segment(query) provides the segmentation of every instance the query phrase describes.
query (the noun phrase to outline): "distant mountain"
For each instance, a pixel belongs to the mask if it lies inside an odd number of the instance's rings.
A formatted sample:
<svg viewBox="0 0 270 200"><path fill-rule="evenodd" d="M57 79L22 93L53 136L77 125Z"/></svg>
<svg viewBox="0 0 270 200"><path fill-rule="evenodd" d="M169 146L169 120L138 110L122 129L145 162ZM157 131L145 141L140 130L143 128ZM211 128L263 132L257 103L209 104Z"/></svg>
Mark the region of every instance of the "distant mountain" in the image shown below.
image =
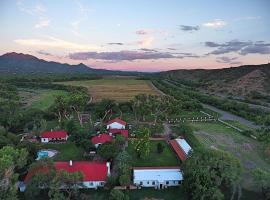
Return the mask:
<svg viewBox="0 0 270 200"><path fill-rule="evenodd" d="M52 62L43 60L31 55L19 53L11 52L13 53L7 53L1 56L0 57L0 74L75 74L73 73L81 74L92 73L90 74L109 75L128 75L141 74L137 72L110 71L112 70L97 69L91 68L81 63L77 65L64 64L56 62Z"/></svg>
<svg viewBox="0 0 270 200"><path fill-rule="evenodd" d="M254 65L247 65L236 67L227 68L219 69L213 69L209 70L205 69L183 70L174 70L165 72L161 72L159 75L166 78L182 82L183 83L193 84L202 89L204 89L210 93L223 94L234 96L245 97L253 94L261 94L265 96L270 96L270 64Z"/></svg>

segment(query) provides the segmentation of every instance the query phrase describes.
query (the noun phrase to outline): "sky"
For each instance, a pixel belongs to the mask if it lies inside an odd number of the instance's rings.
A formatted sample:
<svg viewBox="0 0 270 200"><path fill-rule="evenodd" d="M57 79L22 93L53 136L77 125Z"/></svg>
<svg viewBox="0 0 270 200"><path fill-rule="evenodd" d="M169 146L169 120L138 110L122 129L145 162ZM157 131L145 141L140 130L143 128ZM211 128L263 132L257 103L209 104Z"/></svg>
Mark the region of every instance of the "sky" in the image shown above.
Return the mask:
<svg viewBox="0 0 270 200"><path fill-rule="evenodd" d="M42 59L64 63L76 64L83 63L90 67L117 70L155 72L175 69L214 68L233 67L246 64L260 64L270 62L270 0L156 0L45 0L0 0L0 55L10 52L14 52L30 54Z"/></svg>

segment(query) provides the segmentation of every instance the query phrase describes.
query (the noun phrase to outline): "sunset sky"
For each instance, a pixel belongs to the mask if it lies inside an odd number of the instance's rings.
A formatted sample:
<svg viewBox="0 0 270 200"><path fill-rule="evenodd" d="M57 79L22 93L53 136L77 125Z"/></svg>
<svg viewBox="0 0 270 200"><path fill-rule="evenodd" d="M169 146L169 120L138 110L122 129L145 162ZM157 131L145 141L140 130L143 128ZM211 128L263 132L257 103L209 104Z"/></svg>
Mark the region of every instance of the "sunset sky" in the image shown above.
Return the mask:
<svg viewBox="0 0 270 200"><path fill-rule="evenodd" d="M80 0L76 1L58 0L37 1L27 0L0 0L0 55L9 52L27 53L43 59L74 64L83 63L94 68L101 68L123 70L150 71L160 71L183 68L187 69L198 68L218 68L248 64L258 64L270 62L270 0L162 0Z"/></svg>

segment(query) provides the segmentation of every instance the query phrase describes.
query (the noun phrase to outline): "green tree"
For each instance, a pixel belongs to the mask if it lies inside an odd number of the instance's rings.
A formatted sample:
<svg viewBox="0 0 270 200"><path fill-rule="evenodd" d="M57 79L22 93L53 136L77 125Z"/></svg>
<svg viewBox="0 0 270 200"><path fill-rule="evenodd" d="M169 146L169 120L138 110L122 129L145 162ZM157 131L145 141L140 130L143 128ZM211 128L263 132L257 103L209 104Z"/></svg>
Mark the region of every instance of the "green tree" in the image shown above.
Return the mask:
<svg viewBox="0 0 270 200"><path fill-rule="evenodd" d="M61 187L63 184L62 190L67 193L67 199L72 199L77 197L78 196L78 192L79 188L83 188L84 187L82 183L83 181L83 176L81 172L76 172L70 173L64 170L62 170L57 172L57 179L58 177L60 184L61 182Z"/></svg>
<svg viewBox="0 0 270 200"><path fill-rule="evenodd" d="M106 160L114 158L117 154L119 150L119 147L116 142L108 142L106 143L105 143L98 147L97 152L97 154L101 156L102 158Z"/></svg>
<svg viewBox="0 0 270 200"><path fill-rule="evenodd" d="M90 99L88 95L83 92L74 92L69 95L68 103L71 109L76 113L77 119L78 119L81 126L83 126L83 123L81 113L85 108L87 104L88 104Z"/></svg>
<svg viewBox="0 0 270 200"><path fill-rule="evenodd" d="M232 187L238 183L241 171L240 161L228 154L222 151L204 149L204 150L197 151L188 159L184 163L182 167L184 174L184 181L183 185L186 192L191 199L212 200L217 200L224 199L224 196L220 190L221 186Z"/></svg>
<svg viewBox="0 0 270 200"><path fill-rule="evenodd" d="M121 190L113 189L112 191L111 189L110 196L110 200L129 200L129 199L128 195L125 195Z"/></svg>
<svg viewBox="0 0 270 200"><path fill-rule="evenodd" d="M120 175L125 169L126 168L130 166L131 158L131 156L129 154L125 149L124 151L122 151L119 153L118 154L115 159L116 165L118 169L119 172L120 170Z"/></svg>
<svg viewBox="0 0 270 200"><path fill-rule="evenodd" d="M15 169L19 169L25 166L27 158L27 151L24 149L16 149L10 146L6 146L1 149L0 150L0 199L9 200L17 199L17 194L16 196L17 188L16 183L18 179L18 174L15 173Z"/></svg>
<svg viewBox="0 0 270 200"><path fill-rule="evenodd" d="M29 171L31 171L36 172L30 178L27 183L26 192L25 190L25 195L27 199L35 199L39 196L40 192L44 189L41 188L50 188L51 183L52 181L56 176L56 169L55 169L53 161L49 158L45 158L40 160L39 161L34 163L30 166Z"/></svg>
<svg viewBox="0 0 270 200"><path fill-rule="evenodd" d="M149 155L150 151L150 142L149 138L150 136L150 132L148 128L140 128L136 133L136 138L133 140L132 141L134 145L135 151L136 152L138 157L141 158L145 158Z"/></svg>
<svg viewBox="0 0 270 200"><path fill-rule="evenodd" d="M61 183L57 177L57 175L52 181L50 185L50 188L48 194L50 200L64 200L66 199L64 195L60 190L59 188L61 187Z"/></svg>
<svg viewBox="0 0 270 200"><path fill-rule="evenodd" d="M128 186L130 183L130 174L122 174L121 176L120 174L119 181L120 185L123 186Z"/></svg>

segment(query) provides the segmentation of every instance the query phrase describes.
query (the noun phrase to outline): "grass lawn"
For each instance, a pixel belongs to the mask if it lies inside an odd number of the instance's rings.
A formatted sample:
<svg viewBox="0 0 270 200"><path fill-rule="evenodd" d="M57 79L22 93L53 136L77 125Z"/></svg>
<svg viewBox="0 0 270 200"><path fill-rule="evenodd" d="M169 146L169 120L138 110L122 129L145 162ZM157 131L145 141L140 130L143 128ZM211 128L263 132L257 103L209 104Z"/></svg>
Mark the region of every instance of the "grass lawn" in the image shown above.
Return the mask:
<svg viewBox="0 0 270 200"><path fill-rule="evenodd" d="M61 144L45 144L40 148L44 148L53 149L59 151L59 152L54 159L56 161L64 161L75 160L73 161L80 160L85 160L85 158L83 156L83 150L75 145L76 144L70 143L65 143Z"/></svg>
<svg viewBox="0 0 270 200"><path fill-rule="evenodd" d="M65 82L59 82L59 84L71 85L78 86L83 86L89 89L89 94L92 96L94 101L99 101L105 98L116 100L118 102L128 101L132 99L133 99L133 97L139 94L143 94L160 95L160 93L152 86L150 81L144 80L137 80L133 78L119 78L115 77L115 78L111 77L111 78L100 79L96 80L71 81Z"/></svg>
<svg viewBox="0 0 270 200"><path fill-rule="evenodd" d="M270 168L270 159L266 157L265 153L263 151L263 147L261 143L251 138L247 137L243 135L237 131L222 124L217 122L211 122L207 123L189 123L195 129L195 135L199 140L205 147L213 148L223 150L230 153L239 159L241 163L243 168L242 179L242 185L244 189L251 190L255 190L259 188L253 181L251 173L252 173L252 170L258 167L266 170Z"/></svg>
<svg viewBox="0 0 270 200"><path fill-rule="evenodd" d="M57 95L63 95L67 94L67 92L62 90L56 90L38 89L30 89L20 88L19 90L19 94L22 99L23 104L27 107L29 107L44 110L48 109L53 103Z"/></svg>
<svg viewBox="0 0 270 200"><path fill-rule="evenodd" d="M234 126L243 130L252 130L252 129L244 125L237 121L229 120L225 120L226 122Z"/></svg>
<svg viewBox="0 0 270 200"><path fill-rule="evenodd" d="M176 166L180 164L180 162L177 157L176 155L168 144L164 141L150 141L151 146L150 147L150 153L148 157L144 159L138 158L134 150L134 145L133 145L130 140L128 146L128 151L129 153L132 157L132 165L135 166ZM161 154L157 153L157 145L158 143L162 143L165 148Z"/></svg>

